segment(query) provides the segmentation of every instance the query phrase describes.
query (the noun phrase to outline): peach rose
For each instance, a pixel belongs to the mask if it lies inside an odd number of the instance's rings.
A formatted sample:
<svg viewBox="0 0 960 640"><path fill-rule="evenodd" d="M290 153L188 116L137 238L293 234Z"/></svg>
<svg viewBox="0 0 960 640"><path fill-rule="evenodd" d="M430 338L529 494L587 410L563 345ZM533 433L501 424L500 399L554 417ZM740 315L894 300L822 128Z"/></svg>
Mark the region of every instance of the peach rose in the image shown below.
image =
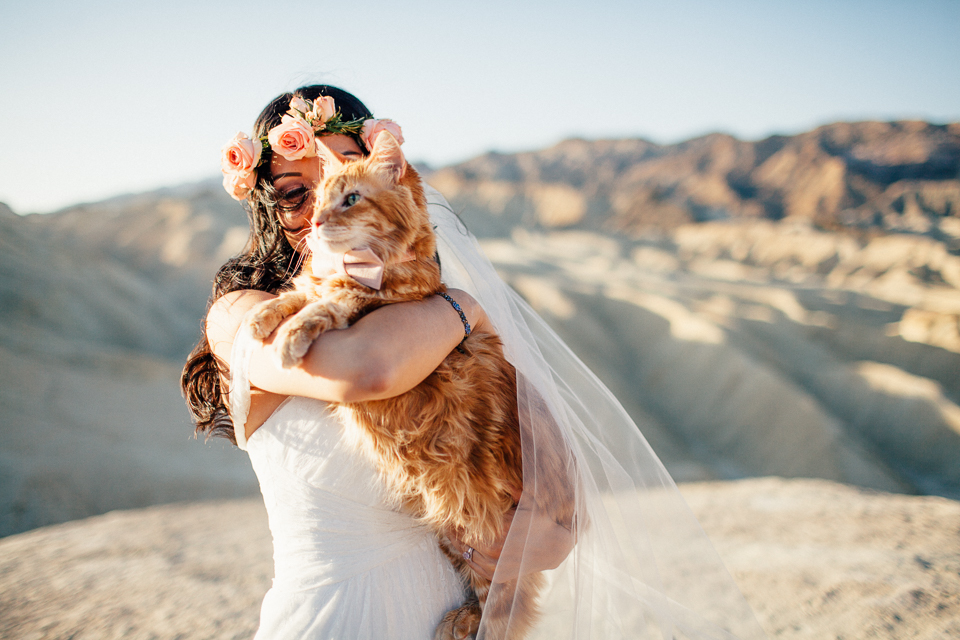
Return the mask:
<svg viewBox="0 0 960 640"><path fill-rule="evenodd" d="M360 136L365 145L368 150L372 150L377 136L383 131L387 131L393 135L401 145L404 141L400 126L392 120L386 119L377 120L373 119L369 119L364 122Z"/></svg>
<svg viewBox="0 0 960 640"><path fill-rule="evenodd" d="M260 160L262 147L259 141L253 141L244 132L238 132L234 138L221 149L221 168L224 174L247 174L253 172Z"/></svg>
<svg viewBox="0 0 960 640"><path fill-rule="evenodd" d="M314 104L312 112L315 121L319 119L319 123L324 123L330 120L336 113L336 108L334 99L329 96L320 96L314 100Z"/></svg>
<svg viewBox="0 0 960 640"><path fill-rule="evenodd" d="M236 173L224 173L223 185L228 194L236 200L240 201L246 199L256 183L256 173L252 171L246 174Z"/></svg>
<svg viewBox="0 0 960 640"><path fill-rule="evenodd" d="M305 120L288 115L282 115L281 124L274 127L268 132L268 141L273 151L288 160L296 160L315 155L314 134L313 130Z"/></svg>
<svg viewBox="0 0 960 640"><path fill-rule="evenodd" d="M297 111L304 114L310 111L311 106L309 102L298 96L294 96L291 100L289 104L290 109Z"/></svg>

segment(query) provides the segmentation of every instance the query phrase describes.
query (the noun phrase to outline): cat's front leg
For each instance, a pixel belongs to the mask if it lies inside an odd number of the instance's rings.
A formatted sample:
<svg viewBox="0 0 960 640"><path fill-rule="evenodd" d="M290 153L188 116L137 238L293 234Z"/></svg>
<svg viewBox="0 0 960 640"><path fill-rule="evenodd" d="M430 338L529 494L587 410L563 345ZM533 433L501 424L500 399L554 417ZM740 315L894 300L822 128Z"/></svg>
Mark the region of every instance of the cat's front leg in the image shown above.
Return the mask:
<svg viewBox="0 0 960 640"><path fill-rule="evenodd" d="M329 302L318 301L307 305L279 329L276 340L277 349L280 365L284 368L291 368L300 362L312 344L320 334L332 329L341 329L348 326L349 314L345 308Z"/></svg>
<svg viewBox="0 0 960 640"><path fill-rule="evenodd" d="M308 298L304 293L296 291L284 293L273 299L260 303L253 308L247 316L245 323L248 331L258 340L265 340L277 327L284 319L298 312L308 304Z"/></svg>

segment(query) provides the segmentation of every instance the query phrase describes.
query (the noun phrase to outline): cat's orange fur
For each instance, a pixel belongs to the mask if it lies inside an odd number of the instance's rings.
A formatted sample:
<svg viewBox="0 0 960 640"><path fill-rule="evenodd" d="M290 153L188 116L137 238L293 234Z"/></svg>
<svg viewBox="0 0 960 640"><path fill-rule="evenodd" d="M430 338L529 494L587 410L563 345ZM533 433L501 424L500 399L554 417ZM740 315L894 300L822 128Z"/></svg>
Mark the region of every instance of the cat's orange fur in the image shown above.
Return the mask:
<svg viewBox="0 0 960 640"><path fill-rule="evenodd" d="M398 502L435 527L445 553L471 584L477 598L448 613L436 633L436 638L465 638L476 632L491 583L471 570L443 532L458 530L464 543L477 547L492 543L504 534L504 519L523 489L523 482L515 371L504 357L499 337L478 327L462 345L465 354L454 350L426 380L409 392L390 399L338 405L334 408L348 429L357 428L358 439L374 457L388 487ZM281 327L276 338L284 367L298 363L320 332L345 327L369 311L386 304L420 299L445 290L435 256L436 244L419 175L404 161L398 142L388 133L381 133L368 159L344 163L327 154L325 179L318 189L313 222L332 251L343 251L366 245L382 257L386 265L381 290L371 289L344 275L312 276L309 264L295 281L295 289L261 305L248 322L255 336L262 339L270 335L282 320L293 313L297 315ZM504 585L505 595L485 611L488 638L523 638L537 618L537 596L543 577L534 572ZM534 501L569 528L572 508L568 489L541 486ZM537 455L538 485L548 478L567 478L560 455ZM359 194L357 202L349 207L344 199L350 194ZM541 417L550 415L543 406L533 408ZM412 251L416 259L403 262L400 257Z"/></svg>

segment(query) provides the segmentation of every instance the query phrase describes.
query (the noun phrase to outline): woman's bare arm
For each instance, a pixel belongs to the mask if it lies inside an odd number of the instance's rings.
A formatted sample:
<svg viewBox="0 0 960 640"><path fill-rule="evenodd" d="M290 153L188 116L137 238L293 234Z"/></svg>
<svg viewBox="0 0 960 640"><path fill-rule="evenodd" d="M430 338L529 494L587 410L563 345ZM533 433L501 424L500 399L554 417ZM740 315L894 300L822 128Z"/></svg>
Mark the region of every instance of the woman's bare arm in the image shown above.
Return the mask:
<svg viewBox="0 0 960 640"><path fill-rule="evenodd" d="M458 315L447 301L437 296L431 296L421 301L389 305L371 312L346 329L329 331L318 338L299 365L285 370L278 365L272 336L254 351L250 365L251 386L274 394L309 397L326 401L353 402L393 397L411 389L428 376L463 338L464 328ZM229 364L233 340L244 316L256 303L276 297L269 293L248 290L229 293L215 301L208 314L206 328L208 340L215 356ZM450 295L460 303L472 325L478 326L485 322L485 315L474 299L463 291L450 290Z"/></svg>

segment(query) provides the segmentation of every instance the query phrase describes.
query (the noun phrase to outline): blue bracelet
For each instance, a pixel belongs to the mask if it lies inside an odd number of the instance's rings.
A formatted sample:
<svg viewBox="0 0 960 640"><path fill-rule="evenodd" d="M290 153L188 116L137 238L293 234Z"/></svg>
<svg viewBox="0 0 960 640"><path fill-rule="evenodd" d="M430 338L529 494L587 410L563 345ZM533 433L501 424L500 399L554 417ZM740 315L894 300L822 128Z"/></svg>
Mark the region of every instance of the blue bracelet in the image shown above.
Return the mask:
<svg viewBox="0 0 960 640"><path fill-rule="evenodd" d="M471 333L472 331L471 327L460 305L451 297L445 292L440 292L436 295L439 295L451 304L454 309L459 315L464 327L465 333L464 337L457 346L456 349L461 353L467 353L462 347L464 342Z"/></svg>

